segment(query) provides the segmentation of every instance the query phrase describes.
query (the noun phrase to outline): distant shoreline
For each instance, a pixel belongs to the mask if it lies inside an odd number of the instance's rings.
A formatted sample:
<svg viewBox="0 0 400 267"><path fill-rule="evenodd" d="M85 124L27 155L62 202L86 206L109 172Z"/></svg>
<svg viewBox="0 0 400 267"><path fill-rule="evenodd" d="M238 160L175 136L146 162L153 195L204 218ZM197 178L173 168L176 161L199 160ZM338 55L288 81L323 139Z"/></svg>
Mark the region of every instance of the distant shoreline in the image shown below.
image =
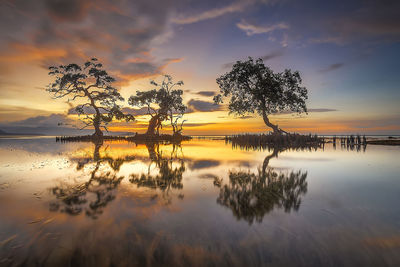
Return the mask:
<svg viewBox="0 0 400 267"><path fill-rule="evenodd" d="M10 133L0 132L0 136L47 136L45 135L40 133L36 134L32 133Z"/></svg>
<svg viewBox="0 0 400 267"><path fill-rule="evenodd" d="M371 140L367 141L367 144L370 145L385 145L396 146L400 146L400 140L398 139L392 140L394 139L387 139L383 140Z"/></svg>
<svg viewBox="0 0 400 267"><path fill-rule="evenodd" d="M29 137L27 136L44 137L50 137L61 136L59 135L51 135L39 134L11 133L0 133L0 138L3 137L14 137L12 136L19 137L24 136ZM220 137L233 136L238 134L214 134L206 135L208 134L200 135L194 134L196 135L186 135L194 138L199 137ZM318 136L322 138L339 137L346 137L351 135L351 134L347 134L327 135L317 134ZM392 135L372 135L365 134L366 137L385 137L389 138L390 137L395 137L400 139L400 134ZM120 135L103 135L106 136L112 136L119 137L124 136L128 137L133 135L127 135L122 134ZM80 135L71 135L71 137L77 136L76 137L82 136ZM261 132L259 133L250 133L253 134L265 134ZM363 133L359 135L363 136ZM239 133L242 134L247 134L245 133ZM303 135L307 135L309 134L305 134ZM316 134L311 134L314 135Z"/></svg>

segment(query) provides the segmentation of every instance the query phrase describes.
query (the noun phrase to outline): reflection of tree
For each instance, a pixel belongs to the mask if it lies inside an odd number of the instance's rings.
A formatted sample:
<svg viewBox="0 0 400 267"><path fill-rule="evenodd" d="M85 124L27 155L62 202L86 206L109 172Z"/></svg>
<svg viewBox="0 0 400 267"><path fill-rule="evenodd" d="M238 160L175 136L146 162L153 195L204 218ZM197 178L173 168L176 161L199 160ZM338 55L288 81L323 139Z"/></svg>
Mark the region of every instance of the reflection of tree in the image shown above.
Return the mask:
<svg viewBox="0 0 400 267"><path fill-rule="evenodd" d="M64 184L51 188L51 193L55 195L60 201L51 203L50 208L52 211L60 210L72 215L76 215L81 213L84 209L88 216L95 218L102 213L105 206L115 198L115 190L119 185L123 178L123 176L117 176L116 172L118 172L123 163L128 161L132 161L134 158L130 156L115 159L109 156L100 157L101 142L96 142L93 154L93 157L86 157L70 159L77 162L77 170L84 170L84 167L90 164L94 164L93 169L90 173L89 180L86 182L76 184ZM105 171L101 169L108 164L112 171Z"/></svg>
<svg viewBox="0 0 400 267"><path fill-rule="evenodd" d="M257 173L253 173L241 171L229 171L229 183L224 185L220 189L220 193L217 199L217 203L230 208L237 219L245 219L249 224L253 223L254 219L258 222L262 222L264 216L275 208L283 208L285 212L289 212L293 210L297 211L301 203L301 198L307 191L307 172L302 172L278 173L271 168L268 168L269 159L278 155L279 150L275 148L273 153L265 158L262 168Z"/></svg>
<svg viewBox="0 0 400 267"><path fill-rule="evenodd" d="M163 158L162 154L159 150L159 145L154 143L146 144L151 162L147 173L137 174L131 174L130 178L130 182L137 185L137 187L144 187L153 189L157 189L161 190L163 199L166 200L167 204L171 203L172 198L171 193L174 188L179 190L183 188L182 177L185 170L185 165L182 159L177 158L176 151L180 145L173 144L173 149L169 158ZM153 162L155 163L158 170L158 174L151 175L150 171L150 167ZM179 194L178 197L183 198L183 194Z"/></svg>

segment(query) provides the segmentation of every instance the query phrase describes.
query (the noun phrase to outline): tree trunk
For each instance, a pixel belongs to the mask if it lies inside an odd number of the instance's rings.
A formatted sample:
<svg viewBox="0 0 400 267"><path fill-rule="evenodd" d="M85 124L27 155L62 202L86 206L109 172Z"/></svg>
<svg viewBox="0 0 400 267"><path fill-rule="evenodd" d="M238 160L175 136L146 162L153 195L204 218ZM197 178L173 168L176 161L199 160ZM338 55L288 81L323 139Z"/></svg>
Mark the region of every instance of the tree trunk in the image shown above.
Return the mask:
<svg viewBox="0 0 400 267"><path fill-rule="evenodd" d="M152 142L148 143L145 144L148 150L150 160L154 162L158 163L159 159L158 146L159 145ZM156 147L157 145L157 149L156 151Z"/></svg>
<svg viewBox="0 0 400 267"><path fill-rule="evenodd" d="M156 115L152 117L149 122L148 128L146 134L149 135L156 135L156 129L160 122L159 117L159 115Z"/></svg>
<svg viewBox="0 0 400 267"><path fill-rule="evenodd" d="M94 137L99 138L99 139L103 137L103 134L100 128L100 113L97 108L96 111L96 115L93 121L93 125L95 129L95 133L93 135Z"/></svg>
<svg viewBox="0 0 400 267"><path fill-rule="evenodd" d="M103 144L103 140L95 140L97 141L93 141L93 142L95 146L93 157L93 160L97 162L100 161L101 157L100 156L100 149Z"/></svg>
<svg viewBox="0 0 400 267"><path fill-rule="evenodd" d="M95 126L95 133L93 134L95 137L102 138L103 136L103 134L101 130L100 129L99 125L97 123Z"/></svg>
<svg viewBox="0 0 400 267"><path fill-rule="evenodd" d="M265 157L263 162L262 171L263 175L265 175L267 167L268 167L270 159L271 159L278 156L278 153L282 151L276 147L274 147L272 154L269 155Z"/></svg>
<svg viewBox="0 0 400 267"><path fill-rule="evenodd" d="M173 133L174 136L177 132L177 129L175 128L177 128L173 122L172 118L171 120L171 124Z"/></svg>
<svg viewBox="0 0 400 267"><path fill-rule="evenodd" d="M98 107L96 106L95 101L87 89L85 91L85 95L89 98L90 102L90 104L94 109L96 113L96 114L93 120L93 125L95 129L95 133L92 136L98 139L102 139L103 138L103 134L100 128L101 120L101 115Z"/></svg>
<svg viewBox="0 0 400 267"><path fill-rule="evenodd" d="M268 127L272 128L274 133L277 134L281 134L283 131L280 129L279 129L278 125L275 125L270 122L268 116L264 110L263 112L263 118L264 122Z"/></svg>

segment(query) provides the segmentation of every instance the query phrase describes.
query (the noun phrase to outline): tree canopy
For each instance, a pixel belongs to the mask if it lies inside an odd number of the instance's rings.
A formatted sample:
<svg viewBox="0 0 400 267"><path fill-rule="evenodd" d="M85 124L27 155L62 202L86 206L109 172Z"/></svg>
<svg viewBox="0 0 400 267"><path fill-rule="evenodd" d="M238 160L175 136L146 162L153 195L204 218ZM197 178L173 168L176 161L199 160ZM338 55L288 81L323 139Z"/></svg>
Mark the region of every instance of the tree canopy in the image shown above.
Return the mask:
<svg viewBox="0 0 400 267"><path fill-rule="evenodd" d="M55 80L49 84L46 90L53 95L54 98L61 98L68 97L68 102L80 100L80 104L75 109L78 115L85 115L81 120L85 125L80 129L93 126L95 130L94 137L102 137L103 135L101 128L107 129L106 127L114 118L118 120L122 119L129 121L134 120L133 116L129 114L123 114L117 102L125 100L120 94L116 88L111 85L116 80L104 70L102 65L96 58L92 58L81 66L74 63L66 65L53 66L49 67L49 75L55 77Z"/></svg>
<svg viewBox="0 0 400 267"><path fill-rule="evenodd" d="M181 130L177 124L177 120L182 117L187 107L183 103L182 95L183 91L180 89L173 89L174 87L183 85L182 80L175 83L170 75L164 75L164 80L160 83L153 81L150 82L155 88L149 91L142 92L137 90L136 96L131 96L128 101L129 105L136 107L143 107L147 108L147 114L151 116L146 134L151 135L159 134L159 130L162 126L163 121L170 119L174 133L175 133Z"/></svg>
<svg viewBox="0 0 400 267"><path fill-rule="evenodd" d="M101 154L100 150L104 142L96 140L94 143L93 155L87 154L69 157L69 161L74 164L76 163L76 171L80 171L82 177L87 177L87 180L83 182L76 182L71 184L67 183L62 183L50 189L50 192L56 197L56 201L50 202L50 211L60 211L72 215L77 215L83 212L92 219L96 219L101 215L108 204L115 199L117 193L117 189L125 176L118 175L119 170L124 163L131 162L136 158L132 155L121 157L114 157L111 152L109 155L105 147Z"/></svg>
<svg viewBox="0 0 400 267"><path fill-rule="evenodd" d="M274 133L282 133L284 131L269 121L269 115L278 113L287 112L300 113L307 112L307 108L305 102L308 98L308 93L306 88L301 86L302 80L298 71L294 71L287 69L280 73L274 73L270 68L266 67L261 59L253 60L250 56L247 61L237 61L233 66L231 71L219 77L216 81L220 88L220 94L214 96L214 102L218 104L223 102L223 97L230 97L228 108L229 108L229 113L233 113L240 116L247 114L256 112L263 117L265 124L273 129Z"/></svg>
<svg viewBox="0 0 400 267"><path fill-rule="evenodd" d="M238 220L242 219L251 224L255 221L261 223L265 215L277 208L283 208L285 212L297 211L300 207L302 198L307 192L308 188L307 177L307 172L300 171L287 173L283 172L278 172L268 166L270 159L277 156L281 149L274 148L273 153L265 157L263 164L256 173L243 171L229 170L229 183L220 187L220 191L217 203L231 209L233 214Z"/></svg>
<svg viewBox="0 0 400 267"><path fill-rule="evenodd" d="M151 143L147 143L146 146L148 150L151 162L147 173L137 174L131 174L129 181L138 187L144 187L155 190L161 191L162 200L165 200L166 204L170 204L173 198L173 194L179 190L183 189L183 174L186 169L184 160L177 155L177 149L180 148L180 144L173 144L173 149L171 152L170 156L165 156L166 154L159 150L159 144ZM150 174L150 167L153 162L155 163L158 174ZM179 193L177 197L181 199L185 196L181 193Z"/></svg>

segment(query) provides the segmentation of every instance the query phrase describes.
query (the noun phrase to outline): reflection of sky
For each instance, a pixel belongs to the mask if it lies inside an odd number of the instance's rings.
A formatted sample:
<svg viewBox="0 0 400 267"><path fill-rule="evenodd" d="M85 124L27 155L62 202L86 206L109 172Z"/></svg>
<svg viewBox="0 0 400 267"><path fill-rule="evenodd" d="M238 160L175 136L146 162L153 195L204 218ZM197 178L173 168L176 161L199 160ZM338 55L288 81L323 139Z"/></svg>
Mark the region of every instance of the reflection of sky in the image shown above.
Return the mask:
<svg viewBox="0 0 400 267"><path fill-rule="evenodd" d="M266 156L272 153L267 151L245 151L233 149L222 141L198 140L184 142L172 158L174 168L179 166L179 160L183 159L186 167L182 180L183 188L169 191L172 202L166 203L161 190L143 187L138 188L128 181L130 174L159 174L157 164L148 158L148 148L142 144L137 146L121 142L105 142L100 149L100 158L120 159L124 158L135 159L124 162L117 174L125 177L114 191L116 198L108 203L95 221L84 214L70 216L65 213L49 211L49 204L55 200L48 189L61 184L77 184L87 182L96 162L90 162L81 170L76 170L76 162L80 159L93 159L94 145L89 143L63 144L38 140L25 140L25 144L14 140L0 146L0 242L12 237L3 248L1 255L13 255L25 260L27 252L41 261L51 252L54 262L61 251L67 258L75 255L79 260L95 254L95 261L107 257L117 264L124 259L180 265L182 257L187 257L190 263L214 262L219 265L231 263L257 265L267 261L285 264L296 261L300 257L305 262L319 265L333 261L345 265L367 264L378 261L387 262L400 260L395 252L399 245L399 211L398 206L400 187L398 180L399 168L396 161L399 151L397 147L368 146L365 152L342 150L339 145L335 151L329 144L324 151L285 151L270 160L269 166L283 173L300 170L307 173L308 192L302 197L300 208L297 212L285 213L280 207L265 215L261 223L248 224L245 220L236 220L231 210L215 203L220 190L212 184L215 176L223 179L223 184L229 183L228 172L234 170L256 173ZM171 158L172 145L161 145L159 151L165 159ZM60 146L59 153L50 153L45 149L34 152L34 147ZM112 171L107 163L103 162L100 169L105 172ZM111 250L96 244L112 244L115 249Z"/></svg>

